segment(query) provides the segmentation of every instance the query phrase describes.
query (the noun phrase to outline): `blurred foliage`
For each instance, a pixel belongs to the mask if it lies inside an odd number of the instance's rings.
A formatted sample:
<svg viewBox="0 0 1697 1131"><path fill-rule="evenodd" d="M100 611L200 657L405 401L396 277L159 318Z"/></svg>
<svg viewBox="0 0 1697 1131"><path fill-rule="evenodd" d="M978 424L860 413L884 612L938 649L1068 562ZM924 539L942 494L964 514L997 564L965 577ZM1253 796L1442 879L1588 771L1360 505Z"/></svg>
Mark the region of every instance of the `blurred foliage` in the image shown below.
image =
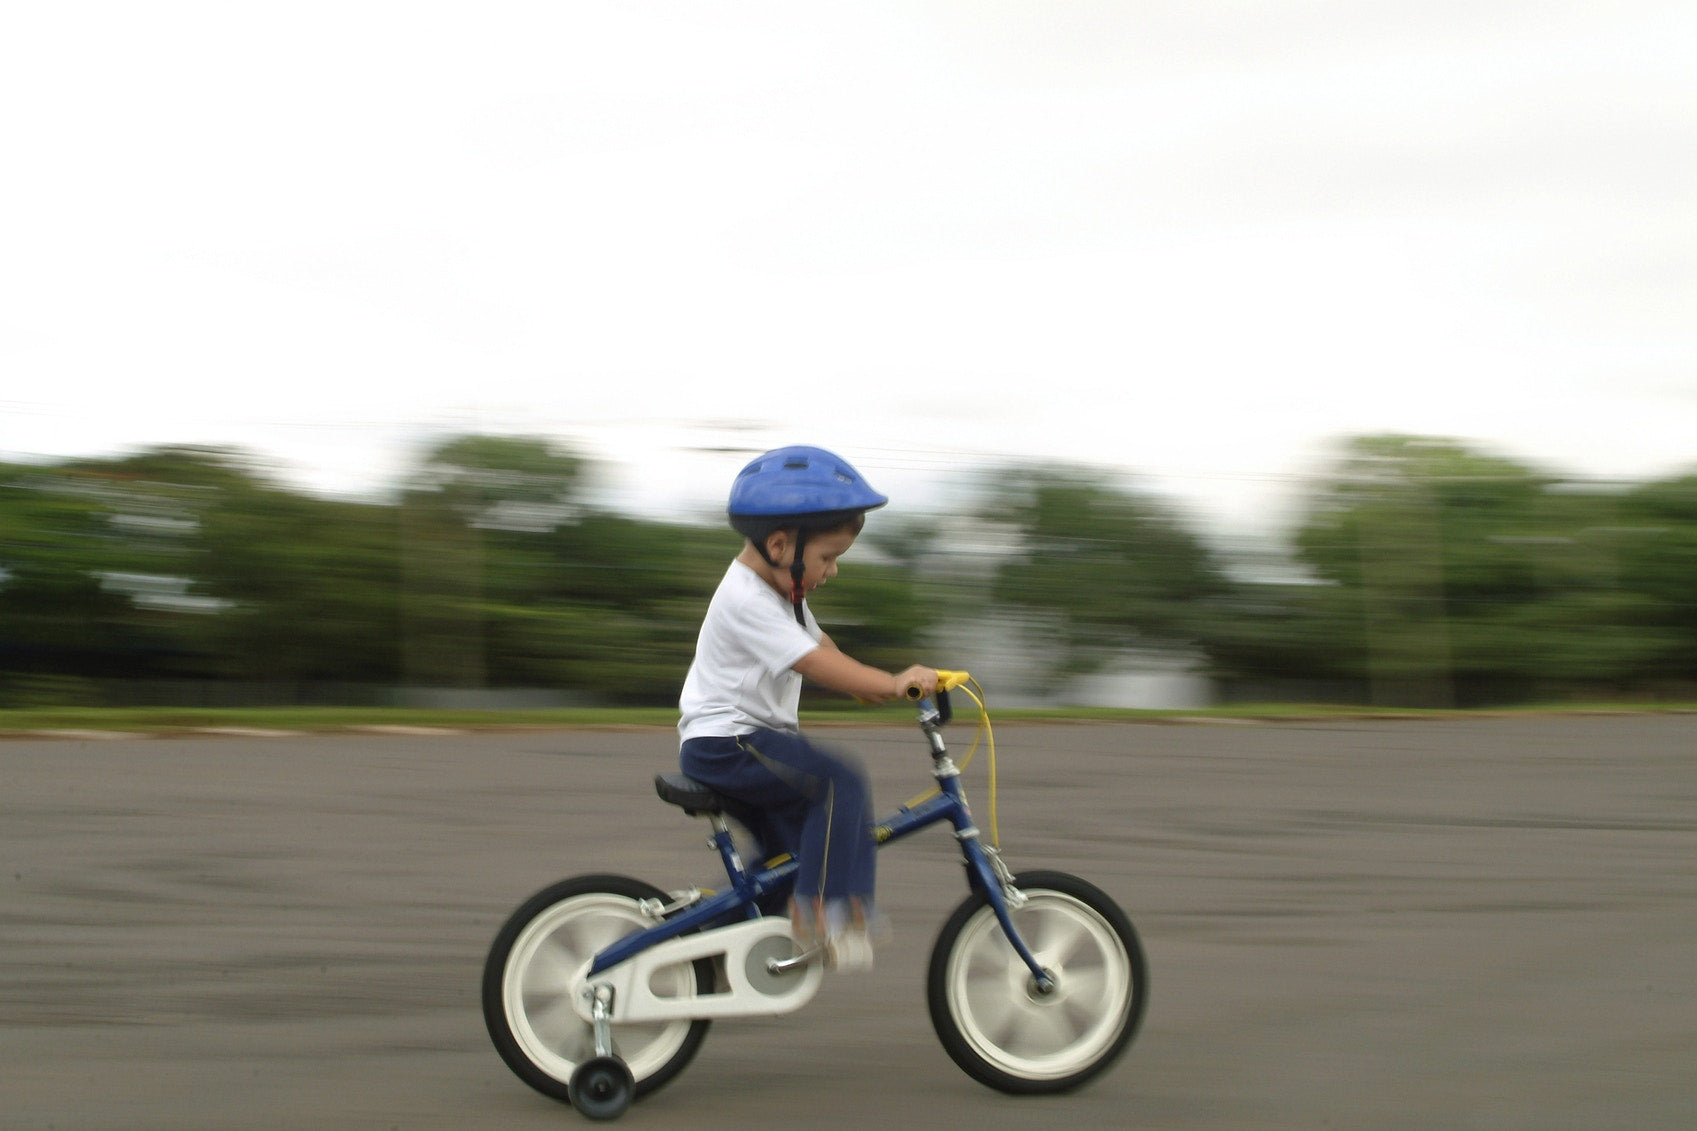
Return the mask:
<svg viewBox="0 0 1697 1131"><path fill-rule="evenodd" d="M995 602L1037 613L1058 626L1051 636L1057 677L1093 671L1115 654L1130 648L1185 649L1206 639L1211 610L1229 589L1222 568L1205 544L1154 498L1117 490L1082 468L1020 467L995 477L979 521L1006 525L1017 541L995 570L991 596Z"/></svg>
<svg viewBox="0 0 1697 1131"><path fill-rule="evenodd" d="M1312 500L1309 516L1297 535L1298 556L1318 584L1263 594L1264 610L1247 619L1294 630L1287 661L1317 677L1356 682L1378 703L1440 706L1653 691L1662 686L1688 686L1696 678L1692 567L1697 565L1697 479L1678 480L1622 492L1580 485L1448 441L1390 435L1355 439ZM1275 660L1263 632L1255 662Z"/></svg>
<svg viewBox="0 0 1697 1131"><path fill-rule="evenodd" d="M938 622L1008 611L1042 627L1048 669L1029 673L1033 688L1104 667L1128 652L1188 658L1230 686L1397 705L1446 705L1592 696L1690 695L1697 677L1697 476L1602 491L1440 439L1377 435L1353 440L1315 490L1289 553L1226 557L1152 494L1116 485L1104 471L1080 466L1010 466L991 476L973 514L877 520L815 609L847 651L888 669L911 663ZM707 601L738 545L730 529L665 523L597 510L584 503L587 460L537 437L459 436L428 451L389 503L325 499L282 488L239 450L161 448L122 458L0 467L0 706L98 704L142 687L266 687L271 701L374 701L381 688L553 688L614 704L675 702Z"/></svg>
<svg viewBox="0 0 1697 1131"><path fill-rule="evenodd" d="M101 687L178 682L266 688L267 700L313 697L369 698L390 687L567 689L607 703L675 703L705 607L739 543L732 530L656 522L591 510L580 503L586 461L537 438L462 436L426 452L392 504L314 498L273 484L238 451L162 447L122 459L74 461L43 467L0 466L0 706L99 703ZM902 566L866 564L822 611L838 639L872 663L909 663L924 619Z"/></svg>

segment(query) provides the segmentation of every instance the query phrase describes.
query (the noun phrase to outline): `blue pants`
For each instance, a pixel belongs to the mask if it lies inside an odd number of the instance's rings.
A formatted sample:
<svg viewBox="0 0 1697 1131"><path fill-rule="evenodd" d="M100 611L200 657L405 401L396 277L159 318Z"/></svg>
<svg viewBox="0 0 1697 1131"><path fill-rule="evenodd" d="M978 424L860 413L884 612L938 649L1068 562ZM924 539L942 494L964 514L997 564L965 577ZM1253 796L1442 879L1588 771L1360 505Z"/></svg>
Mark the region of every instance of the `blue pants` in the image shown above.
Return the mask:
<svg viewBox="0 0 1697 1131"><path fill-rule="evenodd" d="M858 898L870 909L875 882L877 844L872 829L874 818L869 780L860 762L851 755L821 748L800 735L766 729L740 736L690 739L681 745L680 769L691 777L755 809L744 822L767 858L787 852L799 862L794 896L801 901Z"/></svg>

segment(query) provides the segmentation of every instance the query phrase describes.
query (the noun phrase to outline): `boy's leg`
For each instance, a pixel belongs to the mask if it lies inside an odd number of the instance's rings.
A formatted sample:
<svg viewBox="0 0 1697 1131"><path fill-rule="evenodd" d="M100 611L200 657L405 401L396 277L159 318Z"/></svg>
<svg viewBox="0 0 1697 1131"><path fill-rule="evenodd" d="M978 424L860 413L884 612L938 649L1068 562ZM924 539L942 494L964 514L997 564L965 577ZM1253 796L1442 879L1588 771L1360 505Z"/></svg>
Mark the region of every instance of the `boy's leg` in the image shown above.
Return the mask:
<svg viewBox="0 0 1697 1131"><path fill-rule="evenodd" d="M870 826L874 817L869 782L860 762L852 756L818 747L798 734L758 730L735 739L696 739L685 743L680 761L685 772L722 792L760 808L775 823L798 864L792 907L797 939L829 936L831 960L838 969L870 969L872 962L866 923L872 911L877 845ZM761 830L750 829L764 840Z"/></svg>
<svg viewBox="0 0 1697 1131"><path fill-rule="evenodd" d="M871 831L873 812L870 784L861 763L851 755L819 747L800 735L760 730L739 739L745 752L808 803L801 829L797 857L800 867L795 890L798 903L820 900L828 903L857 900L869 907L875 884L877 846Z"/></svg>

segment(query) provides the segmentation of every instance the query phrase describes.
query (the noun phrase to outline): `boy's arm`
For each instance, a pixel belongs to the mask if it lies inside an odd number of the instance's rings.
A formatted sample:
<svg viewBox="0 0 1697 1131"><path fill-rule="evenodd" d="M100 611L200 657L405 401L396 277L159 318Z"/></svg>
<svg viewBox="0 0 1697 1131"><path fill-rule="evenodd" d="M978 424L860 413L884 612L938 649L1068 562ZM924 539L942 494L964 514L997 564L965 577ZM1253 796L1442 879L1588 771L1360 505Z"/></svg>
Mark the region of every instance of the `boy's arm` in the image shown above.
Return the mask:
<svg viewBox="0 0 1697 1131"><path fill-rule="evenodd" d="M794 665L794 670L811 681L858 698L879 702L902 696L908 687L917 686L927 695L935 692L937 675L933 669L916 665L896 675L859 662L840 650L827 636L822 636L819 647L809 653Z"/></svg>

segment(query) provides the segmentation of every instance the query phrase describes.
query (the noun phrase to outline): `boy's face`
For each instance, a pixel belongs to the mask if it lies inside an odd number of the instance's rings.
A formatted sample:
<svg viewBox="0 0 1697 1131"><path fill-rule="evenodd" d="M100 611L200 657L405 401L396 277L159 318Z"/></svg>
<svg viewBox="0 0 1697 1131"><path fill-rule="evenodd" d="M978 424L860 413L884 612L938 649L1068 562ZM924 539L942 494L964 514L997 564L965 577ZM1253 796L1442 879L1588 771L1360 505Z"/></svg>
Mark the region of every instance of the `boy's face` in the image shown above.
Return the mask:
<svg viewBox="0 0 1697 1131"><path fill-rule="evenodd" d="M837 559L849 549L857 538L857 533L849 528L826 532L810 532L805 541L803 553L805 568L802 583L804 591L811 592L837 574ZM768 542L768 549L786 575L793 558L794 540L792 532L782 531L773 535Z"/></svg>

